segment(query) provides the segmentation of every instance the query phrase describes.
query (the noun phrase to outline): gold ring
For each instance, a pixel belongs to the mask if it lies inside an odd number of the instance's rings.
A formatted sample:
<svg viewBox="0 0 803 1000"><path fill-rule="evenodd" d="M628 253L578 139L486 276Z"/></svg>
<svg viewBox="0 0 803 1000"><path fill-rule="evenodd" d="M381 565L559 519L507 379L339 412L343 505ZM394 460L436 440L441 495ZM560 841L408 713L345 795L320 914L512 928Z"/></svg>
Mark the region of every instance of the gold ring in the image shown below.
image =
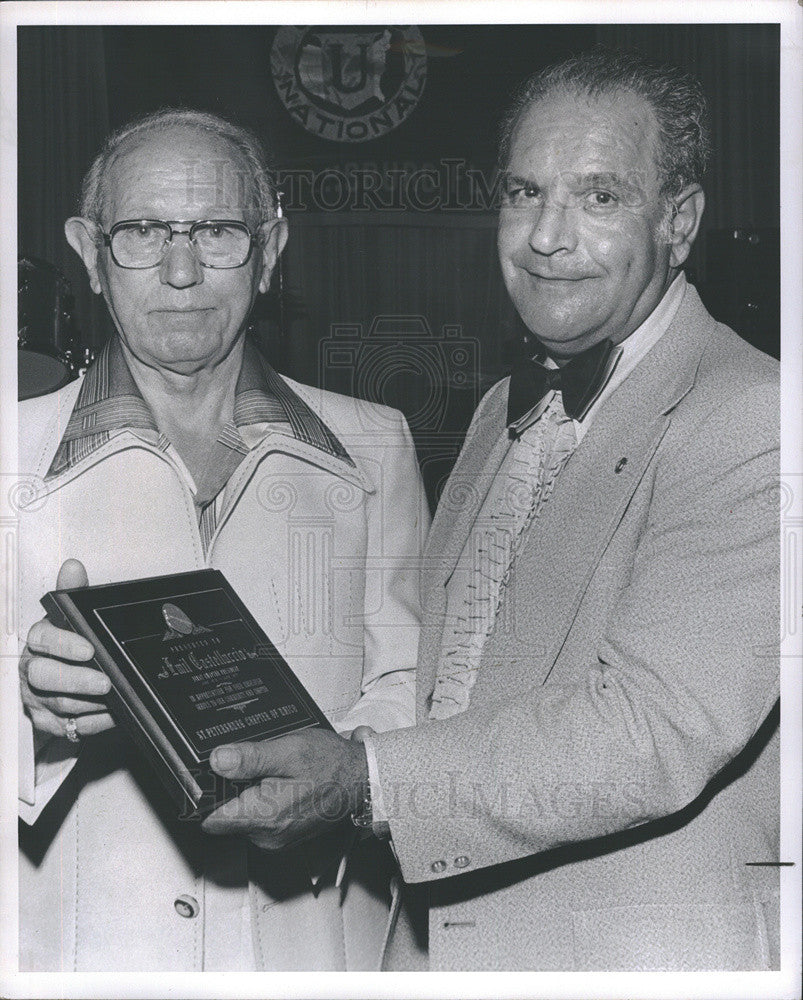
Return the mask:
<svg viewBox="0 0 803 1000"><path fill-rule="evenodd" d="M70 717L66 719L65 728L66 732L65 735L68 740L73 743L77 743L80 741L80 737L77 731L77 723L75 717Z"/></svg>

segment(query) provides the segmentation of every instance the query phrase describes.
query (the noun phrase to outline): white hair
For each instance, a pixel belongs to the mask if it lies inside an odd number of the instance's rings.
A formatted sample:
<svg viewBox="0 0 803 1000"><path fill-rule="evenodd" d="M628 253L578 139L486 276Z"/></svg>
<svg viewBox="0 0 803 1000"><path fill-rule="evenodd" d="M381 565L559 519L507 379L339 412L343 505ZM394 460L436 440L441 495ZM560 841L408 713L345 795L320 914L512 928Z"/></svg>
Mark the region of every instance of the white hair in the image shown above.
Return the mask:
<svg viewBox="0 0 803 1000"><path fill-rule="evenodd" d="M194 129L207 132L229 143L244 160L246 165L245 184L251 190L244 193L262 222L276 216L276 194L269 160L264 146L254 133L213 113L190 109L164 108L125 124L110 135L83 179L79 214L100 224L109 194L108 186L109 168L120 154L121 147L133 139L149 133L159 133L178 128Z"/></svg>

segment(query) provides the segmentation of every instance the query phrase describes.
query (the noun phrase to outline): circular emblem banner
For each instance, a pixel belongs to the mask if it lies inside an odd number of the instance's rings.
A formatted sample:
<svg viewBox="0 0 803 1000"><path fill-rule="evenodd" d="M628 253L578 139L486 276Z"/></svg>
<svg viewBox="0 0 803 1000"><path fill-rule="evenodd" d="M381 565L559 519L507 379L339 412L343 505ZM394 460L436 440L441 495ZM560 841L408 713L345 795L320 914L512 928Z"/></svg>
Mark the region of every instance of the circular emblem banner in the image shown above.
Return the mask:
<svg viewBox="0 0 803 1000"><path fill-rule="evenodd" d="M277 92L288 111L306 130L322 138L342 142L364 142L378 137L398 126L411 114L423 93L426 77L426 54L421 32L416 26L366 27L303 27L280 27L275 37L271 53L271 69Z"/></svg>

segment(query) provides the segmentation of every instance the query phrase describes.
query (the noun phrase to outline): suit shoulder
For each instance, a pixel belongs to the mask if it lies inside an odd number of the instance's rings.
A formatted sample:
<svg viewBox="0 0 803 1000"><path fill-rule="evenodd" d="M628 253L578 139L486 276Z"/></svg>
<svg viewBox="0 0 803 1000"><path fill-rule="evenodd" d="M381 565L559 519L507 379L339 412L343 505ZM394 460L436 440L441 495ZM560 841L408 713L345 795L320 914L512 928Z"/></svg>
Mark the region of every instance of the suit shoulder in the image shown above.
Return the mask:
<svg viewBox="0 0 803 1000"><path fill-rule="evenodd" d="M61 389L47 394L18 402L18 422L19 454L21 467L29 467L43 449L51 445L54 453L72 412L82 380L77 379Z"/></svg>
<svg viewBox="0 0 803 1000"><path fill-rule="evenodd" d="M714 322L709 340L703 353L698 375L703 386L709 381L736 388L760 387L770 392L780 386L780 363L774 358L755 348L727 326Z"/></svg>
<svg viewBox="0 0 803 1000"><path fill-rule="evenodd" d="M688 285L669 334L673 328L683 351L694 359L693 388L684 401L686 409L705 408L714 403L727 407L739 403L738 397L744 394L764 396L770 406L778 402L780 381L780 366L778 361L752 346L729 327L719 322L709 313L693 285Z"/></svg>
<svg viewBox="0 0 803 1000"><path fill-rule="evenodd" d="M364 433L368 432L397 434L401 431L408 434L406 419L400 410L381 404L312 386L306 385L282 375L283 381L334 431L346 436L350 433Z"/></svg>
<svg viewBox="0 0 803 1000"><path fill-rule="evenodd" d="M25 426L29 427L40 426L60 408L60 402L65 390L59 390L48 394L19 401L18 406L18 416L21 427Z"/></svg>
<svg viewBox="0 0 803 1000"><path fill-rule="evenodd" d="M695 441L695 447L705 449L707 440L710 444L710 456L719 453L727 454L731 449L747 451L776 447L780 436L780 366L777 360L754 348L726 326L715 323L702 353L692 390L680 401L676 411L678 429Z"/></svg>

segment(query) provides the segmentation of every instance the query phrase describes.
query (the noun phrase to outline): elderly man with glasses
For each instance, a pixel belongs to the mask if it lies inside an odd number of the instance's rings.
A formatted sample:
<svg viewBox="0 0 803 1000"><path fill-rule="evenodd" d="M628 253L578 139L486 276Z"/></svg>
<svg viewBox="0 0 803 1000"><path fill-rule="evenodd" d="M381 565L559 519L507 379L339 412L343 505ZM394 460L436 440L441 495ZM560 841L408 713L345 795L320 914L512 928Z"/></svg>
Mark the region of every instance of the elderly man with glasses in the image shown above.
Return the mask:
<svg viewBox="0 0 803 1000"><path fill-rule="evenodd" d="M287 237L260 145L252 134L210 114L167 109L125 127L110 137L85 178L80 216L66 221L66 238L83 260L93 291L104 296L117 330L83 379L20 407L20 468L39 483L38 495L20 514L21 618L27 641L20 663L21 689L21 968L34 971L226 970L370 968L378 963L388 904L383 853L369 844L351 854L346 880L337 884L338 850L306 848L275 858L240 837L212 838L196 824L183 823L107 710L108 680L87 664L94 652L89 642L42 619L39 598L51 588L104 583L210 567L220 568L340 733L365 724L380 732L413 723L418 614L415 573L428 514L413 446L404 419L395 411L296 384L274 371L245 333L257 294L266 292Z"/></svg>

